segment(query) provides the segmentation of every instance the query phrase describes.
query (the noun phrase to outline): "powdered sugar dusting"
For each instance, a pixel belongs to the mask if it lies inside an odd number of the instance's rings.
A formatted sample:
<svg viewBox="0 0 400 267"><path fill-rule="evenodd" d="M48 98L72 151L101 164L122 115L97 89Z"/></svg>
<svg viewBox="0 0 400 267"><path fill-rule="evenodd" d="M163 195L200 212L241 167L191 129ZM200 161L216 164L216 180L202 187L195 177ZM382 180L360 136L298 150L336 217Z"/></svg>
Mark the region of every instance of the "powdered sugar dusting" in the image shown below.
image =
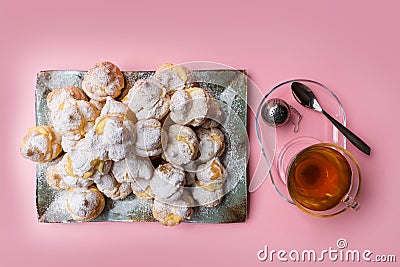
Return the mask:
<svg viewBox="0 0 400 267"><path fill-rule="evenodd" d="M58 156L61 151L61 139L54 132L52 127L48 126L37 126L29 129L27 133L24 137L23 141L21 145L20 150L21 155L28 159L37 162L47 162L53 159Z"/></svg>
<svg viewBox="0 0 400 267"><path fill-rule="evenodd" d="M121 93L121 90L124 86L124 79L122 74L118 67L113 64L109 62L99 62L91 69L86 73L82 82L82 87L86 94L91 98L101 101L105 100L107 96L116 97Z"/></svg>
<svg viewBox="0 0 400 267"><path fill-rule="evenodd" d="M233 214L230 210L235 206L239 210L243 210L242 205L237 205L234 203L243 202L243 198L237 196L243 196L243 192L246 192L245 183L245 170L246 160L240 161L244 154L237 156L235 154L243 153L242 146L235 147L236 144L240 144L244 141L240 138L237 142L234 140L229 140L227 151L223 158L224 165L227 165L227 170L230 174L233 169L233 181L237 180L236 186L233 186L230 193L224 197L222 203L215 208L209 209L205 208L201 208L192 221L203 222L226 222L242 220L244 217L234 217L229 214ZM108 199L105 211L95 221L111 220L118 221L154 221L151 210L151 201L139 200L132 195L121 201L113 201ZM60 218L63 216L56 216L56 210L62 210L62 208L54 208L53 201L48 198L39 198L38 207L44 203L51 203L48 207L52 206L52 208L47 208L46 217L41 219L41 221L51 221L55 222L58 218L62 221L70 221L72 218ZM146 77L147 74L138 74L135 72L125 72L125 77L127 80L127 84L134 84L133 79L137 79L141 77ZM225 136L234 139L243 131L235 132L240 128L236 128L232 131L229 129L224 129ZM47 112L37 115L39 122L45 124L48 119ZM46 95L46 91L50 83L46 83L44 79L39 84L45 85L45 87L38 85L38 88L45 88L45 90L38 94ZM234 122L230 124L228 122L223 125L223 128L230 127L238 121L233 118ZM194 71L194 76L199 75L204 77L204 72L200 71ZM200 87L213 91L213 86L205 86L201 85ZM244 177L236 177L235 171L238 171L239 174L244 173ZM225 189L229 190L229 185L236 184L228 182ZM48 185L41 182L39 189ZM114 138L113 133L108 136L112 139ZM42 192L45 192L52 194L51 191L46 190ZM236 106L235 99L231 105ZM54 213L54 218L50 218L53 211ZM78 87L80 82L74 82ZM233 90L239 89L233 85ZM157 110L162 110L162 104ZM241 164L241 166L235 166L235 164ZM81 80L82 76L76 78ZM230 150L235 150L230 154ZM42 177L40 174L38 177Z"/></svg>

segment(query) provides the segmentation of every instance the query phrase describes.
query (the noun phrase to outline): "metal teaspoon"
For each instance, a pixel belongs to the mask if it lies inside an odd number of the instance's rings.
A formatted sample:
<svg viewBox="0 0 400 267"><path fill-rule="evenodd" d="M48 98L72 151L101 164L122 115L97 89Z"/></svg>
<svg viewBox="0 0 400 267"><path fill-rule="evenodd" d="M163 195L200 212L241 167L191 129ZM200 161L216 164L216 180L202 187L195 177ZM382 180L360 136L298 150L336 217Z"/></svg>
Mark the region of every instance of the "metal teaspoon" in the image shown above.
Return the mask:
<svg viewBox="0 0 400 267"><path fill-rule="evenodd" d="M309 87L301 83L297 82L293 82L291 85L293 95L298 102L302 105L306 107L319 112L325 115L335 126L346 138L360 150L369 156L371 149L368 145L352 132L331 116L325 111L321 107L318 102L316 97Z"/></svg>

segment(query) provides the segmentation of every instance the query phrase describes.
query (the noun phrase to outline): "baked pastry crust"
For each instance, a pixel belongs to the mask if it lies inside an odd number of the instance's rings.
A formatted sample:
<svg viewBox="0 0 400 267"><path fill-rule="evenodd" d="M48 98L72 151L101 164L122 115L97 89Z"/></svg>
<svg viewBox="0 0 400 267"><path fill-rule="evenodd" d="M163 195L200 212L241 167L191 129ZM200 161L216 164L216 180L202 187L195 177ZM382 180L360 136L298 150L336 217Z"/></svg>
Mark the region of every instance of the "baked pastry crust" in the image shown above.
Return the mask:
<svg viewBox="0 0 400 267"><path fill-rule="evenodd" d="M64 167L65 161L61 160L65 158L66 157L62 157L62 158L53 164L49 166L48 167L46 171L46 180L49 186L54 189L57 190L67 190L71 189L71 186L70 186L64 182L65 177L68 175L65 170Z"/></svg>
<svg viewBox="0 0 400 267"><path fill-rule="evenodd" d="M95 120L99 115L99 113L95 106L89 102L84 100L67 99L62 102L57 110L51 110L51 119L52 125L57 133L62 136L70 140L79 140L84 137L87 132L92 128Z"/></svg>
<svg viewBox="0 0 400 267"><path fill-rule="evenodd" d="M68 87L55 89L48 94L46 98L48 108L52 111L60 110L62 107L63 103L67 100L81 100L88 101L88 99L84 92L79 88L72 86L66 86Z"/></svg>
<svg viewBox="0 0 400 267"><path fill-rule="evenodd" d="M61 143L61 138L55 133L54 129L50 126L38 126L29 128L23 139L22 143L20 146L20 152L22 156L32 161L41 163L48 162L56 158L60 154L62 150Z"/></svg>
<svg viewBox="0 0 400 267"><path fill-rule="evenodd" d="M190 125L195 127L199 126L204 123L207 118L208 113L210 108L210 96L204 89L197 87L191 87L191 88L176 91L171 97L170 114L171 119L176 123L183 125Z"/></svg>
<svg viewBox="0 0 400 267"><path fill-rule="evenodd" d="M149 119L153 118L159 120L166 116L169 111L170 100L170 96L166 94L166 89L154 79L150 78L149 79L136 81L132 88L129 91L126 97L124 98L123 103L126 103L129 107L136 115L137 119L141 120L144 119Z"/></svg>
<svg viewBox="0 0 400 267"><path fill-rule="evenodd" d="M167 141L168 136L164 129L163 129L161 124L158 120L154 119L145 119L143 120L139 120L136 125L137 135L135 146L136 154L143 157L154 156L158 156L163 152L162 147L162 143Z"/></svg>
<svg viewBox="0 0 400 267"><path fill-rule="evenodd" d="M217 206L221 201L225 193L224 190L224 185L227 177L225 169L217 156L204 164L198 166L196 174L196 184L192 191L193 198L197 201L198 205L210 208Z"/></svg>
<svg viewBox="0 0 400 267"><path fill-rule="evenodd" d="M189 194L183 193L180 198L168 203L155 199L153 203L152 210L154 218L161 223L166 226L175 226L179 224L186 219L191 219L193 214L193 209L192 207L194 204L193 198Z"/></svg>
<svg viewBox="0 0 400 267"><path fill-rule="evenodd" d="M177 124L174 124L169 127L168 132L168 143L164 151L163 157L169 162L173 164L178 166L182 166L189 163L196 158L198 151L199 142L195 133L191 128Z"/></svg>
<svg viewBox="0 0 400 267"><path fill-rule="evenodd" d="M127 177L124 179L130 179L126 182L132 182L138 179L142 179L149 180L153 177L154 168L149 158L147 157L142 157L135 155L132 153L127 156L125 160L117 162L112 170L118 181L122 182L124 178L122 177Z"/></svg>
<svg viewBox="0 0 400 267"><path fill-rule="evenodd" d="M215 128L206 129L204 128L198 128L196 133L200 141L199 144L199 149L200 155L197 160L202 163L207 162L215 157L218 157L222 155L225 149L225 144L224 135L219 129Z"/></svg>
<svg viewBox="0 0 400 267"><path fill-rule="evenodd" d="M206 190L213 191L215 186L218 186L226 180L226 172L224 167L217 156L209 161L204 164L198 166L196 174L196 177L198 181L198 185L203 186Z"/></svg>
<svg viewBox="0 0 400 267"><path fill-rule="evenodd" d="M110 62L99 62L85 74L82 83L82 88L87 95L91 98L100 101L105 101L108 95L114 98L120 95L121 91L124 86L124 78L122 73L117 66Z"/></svg>
<svg viewBox="0 0 400 267"><path fill-rule="evenodd" d="M223 188L217 189L213 191L211 191L207 190L200 186L196 185L196 186L192 188L192 193L193 197L197 204L197 205L202 206L209 208L211 208L215 207L220 204L224 195L224 192Z"/></svg>
<svg viewBox="0 0 400 267"><path fill-rule="evenodd" d="M187 68L181 65L175 66L169 63L167 63L160 66L156 71L154 75L154 79L158 81L162 86L166 88L167 93L171 93L177 90L180 90L188 86L193 80L193 75L191 71Z"/></svg>
<svg viewBox="0 0 400 267"><path fill-rule="evenodd" d="M81 221L88 221L93 220L99 216L103 210L105 206L105 200L103 194L94 186L86 188L77 188L70 190L67 196L66 200L66 204L67 208L71 215L74 220Z"/></svg>
<svg viewBox="0 0 400 267"><path fill-rule="evenodd" d="M132 193L132 191L131 184L126 182L120 183L116 180L112 173L107 173L109 174L97 175L94 179L94 181L99 191L103 193L106 196L112 199L113 200L120 200L124 199Z"/></svg>
<svg viewBox="0 0 400 267"><path fill-rule="evenodd" d="M170 163L166 163L159 166L155 169L153 176L150 182L150 186L151 194L155 199L166 201L170 201L171 199L175 199L182 194L183 190L179 190L185 185L185 172L182 170L175 167Z"/></svg>
<svg viewBox="0 0 400 267"><path fill-rule="evenodd" d="M151 192L150 183L151 180L147 180L142 178L137 178L131 183L131 187L133 192L139 199L148 200L152 200L153 198L153 196Z"/></svg>

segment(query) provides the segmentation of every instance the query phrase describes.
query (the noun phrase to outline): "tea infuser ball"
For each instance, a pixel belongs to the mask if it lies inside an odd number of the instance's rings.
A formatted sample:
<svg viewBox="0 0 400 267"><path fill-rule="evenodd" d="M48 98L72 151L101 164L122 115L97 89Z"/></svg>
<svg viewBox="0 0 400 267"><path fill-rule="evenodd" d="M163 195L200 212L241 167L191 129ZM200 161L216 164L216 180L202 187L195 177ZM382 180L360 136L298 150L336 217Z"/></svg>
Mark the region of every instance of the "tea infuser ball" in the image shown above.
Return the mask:
<svg viewBox="0 0 400 267"><path fill-rule="evenodd" d="M294 126L294 132L297 133L299 129L299 124L302 118L302 116L295 108L288 104L284 100L277 98L272 98L267 101L262 107L261 112L261 116L265 123L270 126L275 127L283 126L290 120L292 111L296 115L297 119L292 122Z"/></svg>
<svg viewBox="0 0 400 267"><path fill-rule="evenodd" d="M277 127L281 126L285 124L286 124L290 117L290 107L284 100L277 98L272 98L274 99L269 99L263 106L261 112L262 119L270 126Z"/></svg>

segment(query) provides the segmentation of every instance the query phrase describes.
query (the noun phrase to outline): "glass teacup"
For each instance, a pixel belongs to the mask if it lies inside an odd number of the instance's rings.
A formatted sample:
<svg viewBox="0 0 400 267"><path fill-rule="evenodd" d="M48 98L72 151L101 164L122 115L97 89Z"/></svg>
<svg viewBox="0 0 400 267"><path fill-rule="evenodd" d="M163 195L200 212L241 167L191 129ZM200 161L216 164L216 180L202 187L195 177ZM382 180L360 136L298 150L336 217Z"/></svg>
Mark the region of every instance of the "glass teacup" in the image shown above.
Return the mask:
<svg viewBox="0 0 400 267"><path fill-rule="evenodd" d="M307 147L302 150L293 157L287 168L286 179L287 190L292 201L302 210L312 215L320 217L330 217L341 213L348 209L358 209L360 206L357 201L361 182L361 172L358 164L355 158L346 150L338 145L327 143L318 143Z"/></svg>

